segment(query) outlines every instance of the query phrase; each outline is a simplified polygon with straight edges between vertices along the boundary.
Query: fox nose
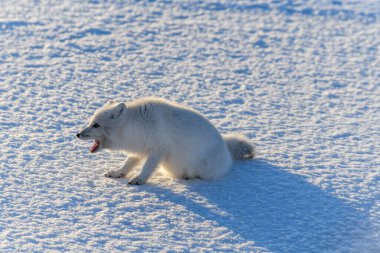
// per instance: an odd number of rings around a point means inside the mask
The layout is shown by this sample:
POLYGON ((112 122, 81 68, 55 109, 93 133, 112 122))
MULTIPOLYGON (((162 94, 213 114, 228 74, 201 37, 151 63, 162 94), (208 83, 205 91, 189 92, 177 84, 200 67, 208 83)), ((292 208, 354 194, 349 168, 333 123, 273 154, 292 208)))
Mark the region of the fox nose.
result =
POLYGON ((76 134, 77 138, 80 138, 80 133, 78 133, 76 134))

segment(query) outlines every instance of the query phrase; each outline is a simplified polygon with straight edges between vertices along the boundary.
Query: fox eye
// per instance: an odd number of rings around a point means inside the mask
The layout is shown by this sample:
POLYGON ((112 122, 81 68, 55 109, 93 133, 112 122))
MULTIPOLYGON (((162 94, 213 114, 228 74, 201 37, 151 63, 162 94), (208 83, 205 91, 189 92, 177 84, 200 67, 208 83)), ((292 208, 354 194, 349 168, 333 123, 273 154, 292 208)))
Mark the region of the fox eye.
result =
POLYGON ((101 126, 97 123, 96 122, 93 126, 93 128, 97 128, 101 126))

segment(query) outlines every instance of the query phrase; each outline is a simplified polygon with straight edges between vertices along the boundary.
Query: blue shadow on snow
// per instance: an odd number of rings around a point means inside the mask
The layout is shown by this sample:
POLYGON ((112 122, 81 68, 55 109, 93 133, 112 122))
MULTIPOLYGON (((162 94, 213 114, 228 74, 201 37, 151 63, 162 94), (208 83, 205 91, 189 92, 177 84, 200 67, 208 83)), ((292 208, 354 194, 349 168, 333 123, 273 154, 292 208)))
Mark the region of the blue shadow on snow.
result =
POLYGON ((211 220, 222 226, 226 227, 246 240, 254 242, 256 246, 263 247, 274 252, 317 252, 326 251, 331 252, 350 249, 350 244, 356 236, 357 228, 363 225, 367 219, 365 214, 358 211, 341 199, 334 196, 314 185, 309 183, 301 176, 290 173, 263 160, 255 160, 251 162, 239 162, 225 179, 213 182, 207 182, 198 180, 192 181, 183 181, 188 190, 186 196, 173 192, 169 189, 158 188, 150 185, 159 196, 159 198, 184 206, 188 210, 202 217, 206 220, 211 220), (204 198, 221 212, 216 211, 193 200, 189 193, 194 193, 204 198))

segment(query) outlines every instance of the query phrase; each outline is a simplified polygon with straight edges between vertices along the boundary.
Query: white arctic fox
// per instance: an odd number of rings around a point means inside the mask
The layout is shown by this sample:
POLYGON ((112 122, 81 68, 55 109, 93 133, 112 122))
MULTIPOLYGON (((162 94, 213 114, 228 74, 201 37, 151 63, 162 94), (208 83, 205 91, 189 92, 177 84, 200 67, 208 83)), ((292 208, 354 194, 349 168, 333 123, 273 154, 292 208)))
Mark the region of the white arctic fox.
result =
POLYGON ((214 126, 204 117, 199 113, 187 107, 161 99, 153 98, 146 98, 127 103, 119 103, 110 101, 96 111, 90 120, 88 126, 78 133, 77 137, 83 140, 94 139, 95 143, 90 150, 93 153, 103 149, 124 151, 129 155, 120 169, 107 172, 105 177, 118 178, 123 177, 142 161, 145 161, 141 172, 137 177, 130 179, 129 184, 139 185, 145 183, 152 173, 158 166, 162 166, 172 177, 186 179, 200 178, 207 180, 218 178, 226 174, 232 165, 232 160, 253 158, 255 154, 254 148, 244 136, 236 135, 227 135, 222 137, 214 126))

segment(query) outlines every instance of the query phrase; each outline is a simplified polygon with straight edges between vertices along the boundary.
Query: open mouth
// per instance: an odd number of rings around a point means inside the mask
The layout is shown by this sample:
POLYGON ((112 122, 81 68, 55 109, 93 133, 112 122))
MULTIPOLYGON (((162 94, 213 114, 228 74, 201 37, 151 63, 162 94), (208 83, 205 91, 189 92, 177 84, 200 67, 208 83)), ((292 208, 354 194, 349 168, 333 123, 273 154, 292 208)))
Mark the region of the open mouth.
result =
POLYGON ((90 149, 90 152, 93 153, 97 151, 99 149, 100 145, 100 141, 96 140, 95 141, 93 145, 90 149))

